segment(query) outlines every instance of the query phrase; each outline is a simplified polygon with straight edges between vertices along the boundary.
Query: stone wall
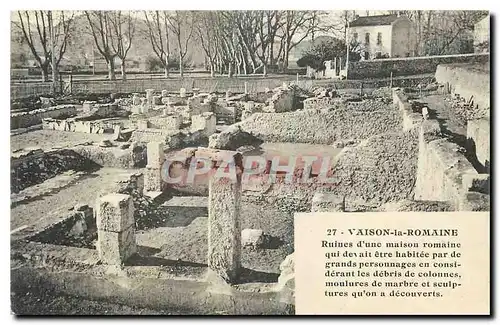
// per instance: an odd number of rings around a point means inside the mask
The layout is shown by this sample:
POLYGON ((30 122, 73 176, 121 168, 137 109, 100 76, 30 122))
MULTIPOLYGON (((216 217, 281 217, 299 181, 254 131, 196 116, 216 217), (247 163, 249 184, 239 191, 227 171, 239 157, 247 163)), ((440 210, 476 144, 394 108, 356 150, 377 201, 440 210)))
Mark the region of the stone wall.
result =
POLYGON ((100 166, 106 167, 127 168, 133 168, 144 167, 146 160, 146 150, 145 145, 138 143, 132 142, 129 148, 123 149, 116 147, 102 147, 95 145, 81 145, 73 147, 72 150, 80 156, 100 166))
POLYGON ((289 112, 295 110, 295 92, 293 88, 288 87, 286 88, 278 88, 274 90, 274 94, 267 102, 267 106, 264 108, 272 112, 278 113, 285 112, 289 112))
POLYGON ((403 121, 403 131, 411 130, 420 127, 423 120, 422 114, 414 112, 411 105, 408 101, 408 97, 400 90, 393 90, 393 104, 400 110, 403 121))
POLYGON ((131 141, 134 141, 144 143, 151 142, 155 142, 170 143, 170 137, 180 132, 181 131, 175 130, 171 130, 151 128, 142 129, 136 130, 132 133, 131 141))
POLYGON ((103 119, 102 120, 84 121, 79 120, 76 118, 69 118, 64 120, 48 118, 42 120, 42 129, 53 130, 74 132, 91 133, 97 134, 108 133, 113 133, 114 127, 118 125, 123 127, 123 123, 117 118, 103 119))
POLYGON ((393 76, 415 75, 417 74, 434 73, 439 64, 456 63, 484 63, 489 61, 489 54, 461 54, 459 55, 433 56, 423 57, 395 58, 370 60, 366 61, 350 62, 348 74, 349 79, 378 78, 389 77, 392 71, 393 76))
POLYGON ((168 116, 158 116, 151 118, 148 119, 149 125, 150 123, 151 128, 163 129, 171 131, 179 130, 181 128, 182 120, 183 118, 179 115, 172 115, 168 116))
POLYGON ((308 98, 303 101, 304 109, 309 110, 307 109, 319 110, 332 107, 338 104, 339 102, 339 98, 325 97, 320 98, 316 97, 310 97, 312 98, 308 98))
POLYGON ((401 116, 395 108, 382 102, 371 100, 360 102, 352 102, 343 107, 338 107, 331 111, 323 111, 305 110, 283 113, 255 113, 238 124, 242 131, 247 132, 263 141, 272 142, 291 142, 321 144, 332 144, 337 140, 360 139, 366 139, 374 135, 401 129, 401 116))
POLYGON ((441 136, 439 124, 437 120, 424 121, 419 131, 419 150, 417 176, 415 187, 415 200, 445 201, 450 203, 455 210, 489 210, 489 195, 480 192, 485 192, 489 185, 489 176, 484 174, 478 174, 471 163, 466 159, 458 145, 441 136))
POLYGON ((470 149, 474 152, 476 157, 478 161, 485 170, 489 173, 490 167, 490 119, 482 118, 484 119, 476 119, 468 121, 467 126, 467 137, 469 144, 470 149))
POLYGON ((69 149, 56 149, 44 151, 40 149, 22 151, 11 156, 11 192, 16 193, 28 187, 38 184, 63 172, 69 170, 81 171, 82 170, 87 170, 95 165, 90 160, 86 159, 76 152, 69 149))
POLYGON ((11 116, 11 129, 24 128, 34 125, 42 123, 42 119, 47 118, 56 118, 67 117, 72 116, 77 114, 76 109, 74 105, 60 105, 52 107, 33 110, 28 112, 12 113, 11 116))
POLYGON ((488 60, 485 64, 470 65, 466 64, 458 64, 440 65, 437 67, 435 76, 438 83, 444 84, 448 85, 448 89, 451 93, 460 95, 462 97, 467 101, 472 97, 474 105, 478 110, 489 109, 490 107, 490 72, 488 60))

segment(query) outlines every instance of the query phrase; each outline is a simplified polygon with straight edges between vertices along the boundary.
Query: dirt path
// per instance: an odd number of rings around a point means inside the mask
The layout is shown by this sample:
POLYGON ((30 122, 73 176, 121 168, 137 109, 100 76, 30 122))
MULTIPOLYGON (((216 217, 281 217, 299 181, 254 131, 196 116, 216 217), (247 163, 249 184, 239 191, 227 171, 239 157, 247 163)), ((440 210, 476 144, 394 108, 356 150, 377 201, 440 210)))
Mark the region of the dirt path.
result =
POLYGON ((114 134, 90 134, 78 132, 70 132, 46 130, 38 130, 30 132, 17 135, 11 136, 11 153, 16 150, 28 147, 39 147, 42 149, 49 149, 55 147, 63 147, 72 146, 90 141, 99 142, 105 139, 111 139, 114 134))
POLYGON ((52 214, 57 211, 61 213, 68 210, 78 204, 88 204, 93 207, 96 199, 100 193, 104 193, 110 191, 115 181, 125 173, 131 173, 131 170, 112 168, 101 168, 100 170, 86 175, 80 178, 72 185, 39 197, 35 200, 19 204, 11 209, 11 230, 25 225, 29 226, 33 226, 50 223, 50 220, 57 220, 57 214, 52 214))

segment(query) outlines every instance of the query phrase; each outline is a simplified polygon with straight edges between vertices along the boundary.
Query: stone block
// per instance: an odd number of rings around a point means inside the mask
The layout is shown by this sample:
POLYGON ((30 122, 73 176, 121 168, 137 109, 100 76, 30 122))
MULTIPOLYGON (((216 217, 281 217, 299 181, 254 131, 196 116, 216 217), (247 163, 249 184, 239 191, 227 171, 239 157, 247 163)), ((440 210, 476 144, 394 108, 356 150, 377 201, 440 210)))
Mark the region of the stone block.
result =
POLYGON ((216 274, 227 282, 234 283, 237 279, 241 264, 241 234, 240 213, 241 185, 240 181, 234 183, 226 178, 211 178, 209 182, 209 193, 208 248, 208 265, 216 274))
POLYGON ((134 209, 132 197, 130 195, 113 193, 104 196, 98 199, 96 204, 97 226, 99 230, 111 232, 120 232, 135 224, 134 215, 134 209))
POLYGON ((149 124, 150 123, 146 120, 138 120, 137 123, 137 127, 139 130, 143 130, 148 128, 149 124))
POLYGON ((242 247, 249 247, 256 248, 261 247, 264 243, 264 235, 263 230, 259 229, 244 229, 241 234, 241 239, 242 247))
POLYGON ((158 167, 154 167, 147 165, 144 171, 144 191, 151 192, 161 192, 163 189, 162 168, 158 167))
POLYGON ((345 198, 332 193, 326 193, 318 192, 314 194, 312 201, 312 207, 311 212, 343 212, 345 209, 345 198))
POLYGON ((132 174, 130 177, 132 184, 133 188, 137 190, 140 195, 142 195, 144 190, 144 175, 142 172, 139 172, 132 174))
POLYGON ((95 101, 84 101, 82 107, 83 112, 88 113, 92 111, 93 109, 95 104, 97 104, 97 102, 95 101))
POLYGON ((147 165, 156 168, 160 168, 163 164, 165 160, 164 148, 164 144, 160 142, 149 142, 147 145, 147 165))
POLYGON ((165 105, 170 106, 170 98, 168 97, 162 97, 161 102, 161 103, 165 105))
POLYGON ((490 175, 488 174, 466 173, 462 175, 462 182, 463 188, 465 192, 471 191, 485 193, 489 193, 490 183, 490 175))
POLYGON ((198 115, 193 115, 191 118, 191 130, 192 132, 200 130, 202 130, 205 135, 208 136, 212 135, 212 134, 216 133, 216 117, 214 113, 210 112, 206 112, 198 115))
POLYGON ((113 265, 120 265, 137 252, 135 232, 135 227, 132 226, 120 232, 113 232, 98 230, 97 250, 100 258, 103 263, 113 265))
POLYGON ((155 105, 161 105, 161 101, 162 97, 160 96, 153 96, 152 100, 152 104, 155 105))
POLYGON ((463 196, 459 198, 458 205, 458 211, 490 211, 490 195, 477 192, 466 192, 463 196))

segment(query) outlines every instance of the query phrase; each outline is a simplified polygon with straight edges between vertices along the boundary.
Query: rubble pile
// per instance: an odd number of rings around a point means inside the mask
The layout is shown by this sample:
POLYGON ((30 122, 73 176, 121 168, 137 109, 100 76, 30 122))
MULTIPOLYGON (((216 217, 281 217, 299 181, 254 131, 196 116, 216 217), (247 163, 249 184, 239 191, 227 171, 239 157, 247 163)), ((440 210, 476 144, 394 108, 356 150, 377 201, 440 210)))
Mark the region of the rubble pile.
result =
POLYGON ((397 201, 412 197, 417 174, 418 144, 417 136, 409 132, 395 132, 374 136, 364 141, 356 147, 346 148, 337 158, 337 162, 333 170, 334 177, 338 182, 334 190, 336 194, 363 199, 364 201, 382 204, 391 201, 397 201))

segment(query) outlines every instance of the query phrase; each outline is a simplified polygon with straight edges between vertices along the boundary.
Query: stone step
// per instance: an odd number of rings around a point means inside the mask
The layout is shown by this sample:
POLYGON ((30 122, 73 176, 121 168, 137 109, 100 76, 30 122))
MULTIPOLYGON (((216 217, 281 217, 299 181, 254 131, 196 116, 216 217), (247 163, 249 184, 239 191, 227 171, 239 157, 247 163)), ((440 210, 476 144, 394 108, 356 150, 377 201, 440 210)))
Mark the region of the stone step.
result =
POLYGON ((174 196, 169 200, 165 201, 162 205, 162 206, 171 207, 193 207, 208 208, 208 197, 204 196, 174 196))

